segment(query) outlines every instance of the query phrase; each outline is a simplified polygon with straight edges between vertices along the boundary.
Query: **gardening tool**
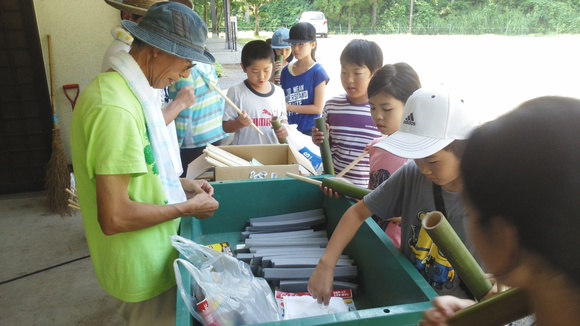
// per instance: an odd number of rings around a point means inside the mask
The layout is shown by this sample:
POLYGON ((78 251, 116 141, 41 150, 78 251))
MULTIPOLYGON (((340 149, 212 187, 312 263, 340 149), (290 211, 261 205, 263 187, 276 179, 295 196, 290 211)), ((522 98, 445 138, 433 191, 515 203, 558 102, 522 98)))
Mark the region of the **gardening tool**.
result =
POLYGON ((65 215, 72 216, 71 208, 68 206, 69 194, 63 190, 70 186, 70 173, 68 167, 68 163, 64 151, 62 143, 60 130, 58 125, 54 102, 53 71, 51 40, 50 35, 47 35, 49 69, 51 101, 51 106, 53 117, 53 121, 52 150, 51 157, 47 165, 45 180, 45 186, 47 190, 47 196, 50 210, 63 216, 65 215))
POLYGON ((67 97, 71 104, 72 108, 73 111, 76 104, 76 101, 79 95, 79 85, 77 84, 69 84, 67 85, 63 85, 63 90, 66 97, 67 97), (70 95, 69 97, 69 92, 71 92, 74 91, 74 100, 70 95))

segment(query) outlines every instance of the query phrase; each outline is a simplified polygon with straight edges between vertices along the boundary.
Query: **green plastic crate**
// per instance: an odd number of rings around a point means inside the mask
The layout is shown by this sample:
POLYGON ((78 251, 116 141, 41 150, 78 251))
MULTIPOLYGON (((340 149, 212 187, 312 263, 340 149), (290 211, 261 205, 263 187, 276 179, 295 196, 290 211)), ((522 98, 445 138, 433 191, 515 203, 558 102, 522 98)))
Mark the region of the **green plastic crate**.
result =
MULTIPOLYGON (((323 324, 390 325, 416 325, 421 318, 421 312, 431 307, 431 301, 437 294, 392 243, 373 220, 368 218, 344 252, 356 260, 358 268, 358 282, 357 296, 353 299, 358 311, 297 319, 270 323, 263 325, 319 325, 323 324)), ((327 231, 331 234, 343 214, 352 204, 350 200, 325 197, 318 187, 301 181, 286 178, 276 179, 222 182, 212 183, 215 190, 215 197, 220 203, 219 209, 213 217, 202 221, 190 218, 182 218, 181 235, 198 243, 209 244, 228 241, 234 250, 236 245, 241 243, 241 233, 249 218, 284 214, 301 211, 323 208, 327 221, 327 231)), ((179 293, 177 294, 176 325, 184 326, 197 323, 189 312, 179 293)), ((186 288, 191 288, 190 279, 183 270, 182 277, 186 288)))

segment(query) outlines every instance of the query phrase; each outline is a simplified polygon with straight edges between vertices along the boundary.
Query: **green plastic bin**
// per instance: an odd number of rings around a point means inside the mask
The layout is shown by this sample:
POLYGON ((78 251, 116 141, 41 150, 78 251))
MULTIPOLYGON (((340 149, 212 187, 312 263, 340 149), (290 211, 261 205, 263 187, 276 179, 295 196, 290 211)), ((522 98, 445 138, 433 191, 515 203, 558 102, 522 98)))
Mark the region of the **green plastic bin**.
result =
MULTIPOLYGON (((353 299, 358 311, 345 313, 296 319, 270 323, 263 325, 320 325, 324 324, 381 325, 416 325, 421 318, 421 312, 431 307, 431 299, 438 295, 409 262, 390 241, 384 233, 372 219, 368 219, 362 226, 345 251, 355 262, 358 267, 358 282, 357 296, 353 299)), ((327 221, 327 230, 330 235, 343 214, 352 204, 350 200, 325 197, 317 186, 293 179, 275 179, 223 182, 212 183, 215 190, 215 197, 220 203, 219 209, 213 217, 202 221, 191 218, 183 218, 180 235, 202 244, 209 244, 228 241, 234 250, 236 245, 241 243, 241 233, 249 218, 284 214, 301 211, 323 208, 327 221)), ((177 293, 176 325, 185 326, 197 323, 188 310, 179 293, 177 293)), ((191 288, 190 279, 183 270, 182 277, 186 288, 191 288)))

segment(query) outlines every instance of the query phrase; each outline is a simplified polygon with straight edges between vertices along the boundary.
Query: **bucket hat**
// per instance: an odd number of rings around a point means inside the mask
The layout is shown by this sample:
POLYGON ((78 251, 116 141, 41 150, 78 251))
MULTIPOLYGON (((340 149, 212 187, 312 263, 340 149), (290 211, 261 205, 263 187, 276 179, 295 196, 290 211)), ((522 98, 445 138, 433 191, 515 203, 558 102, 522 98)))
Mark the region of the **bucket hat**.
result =
POLYGON ((471 133, 479 124, 474 111, 469 106, 463 98, 449 91, 446 87, 440 86, 428 88, 421 88, 415 91, 406 102, 400 129, 375 145, 397 156, 412 159, 418 159, 430 156, 443 149, 455 140, 467 139, 471 133))
POLYGON ((273 49, 282 49, 289 48, 291 47, 289 43, 285 42, 286 41, 284 40, 289 38, 289 29, 285 28, 281 28, 277 30, 276 30, 273 35, 271 41, 271 45, 273 49))
POLYGON ((145 43, 175 56, 188 60, 211 64, 215 63, 215 59, 207 50, 205 46, 208 31, 205 23, 193 10, 182 4, 174 2, 165 2, 155 4, 149 9, 139 24, 126 20, 122 20, 122 26, 132 34, 134 38, 138 39, 145 43))
POLYGON ((299 43, 312 42, 316 41, 316 31, 315 27, 311 24, 307 22, 301 22, 292 26, 289 32, 289 37, 283 41, 290 43, 299 43))
POLYGON ((154 4, 160 2, 168 2, 165 0, 105 0, 106 3, 119 10, 129 12, 137 15, 144 16, 149 8, 154 4))

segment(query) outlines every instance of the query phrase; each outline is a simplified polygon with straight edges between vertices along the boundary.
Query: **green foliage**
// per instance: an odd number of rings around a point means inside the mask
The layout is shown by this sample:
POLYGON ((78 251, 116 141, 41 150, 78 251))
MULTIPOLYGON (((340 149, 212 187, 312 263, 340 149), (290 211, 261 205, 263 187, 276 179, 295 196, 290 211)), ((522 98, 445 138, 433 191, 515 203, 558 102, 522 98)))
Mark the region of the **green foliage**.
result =
MULTIPOLYGON (((412 30, 414 34, 502 34, 511 35, 580 33, 580 1, 576 0, 415 0, 414 5, 412 30)), ((374 0, 264 0, 238 1, 232 0, 232 13, 238 17, 238 29, 243 30, 254 30, 254 18, 250 12, 250 20, 245 20, 246 3, 260 3, 260 30, 273 31, 281 27, 291 27, 303 11, 315 10, 324 12, 328 22, 330 34, 348 33, 350 27, 350 32, 358 34, 379 33, 405 33, 409 32, 410 0, 376 0, 376 26, 372 26, 373 7, 374 0)))

